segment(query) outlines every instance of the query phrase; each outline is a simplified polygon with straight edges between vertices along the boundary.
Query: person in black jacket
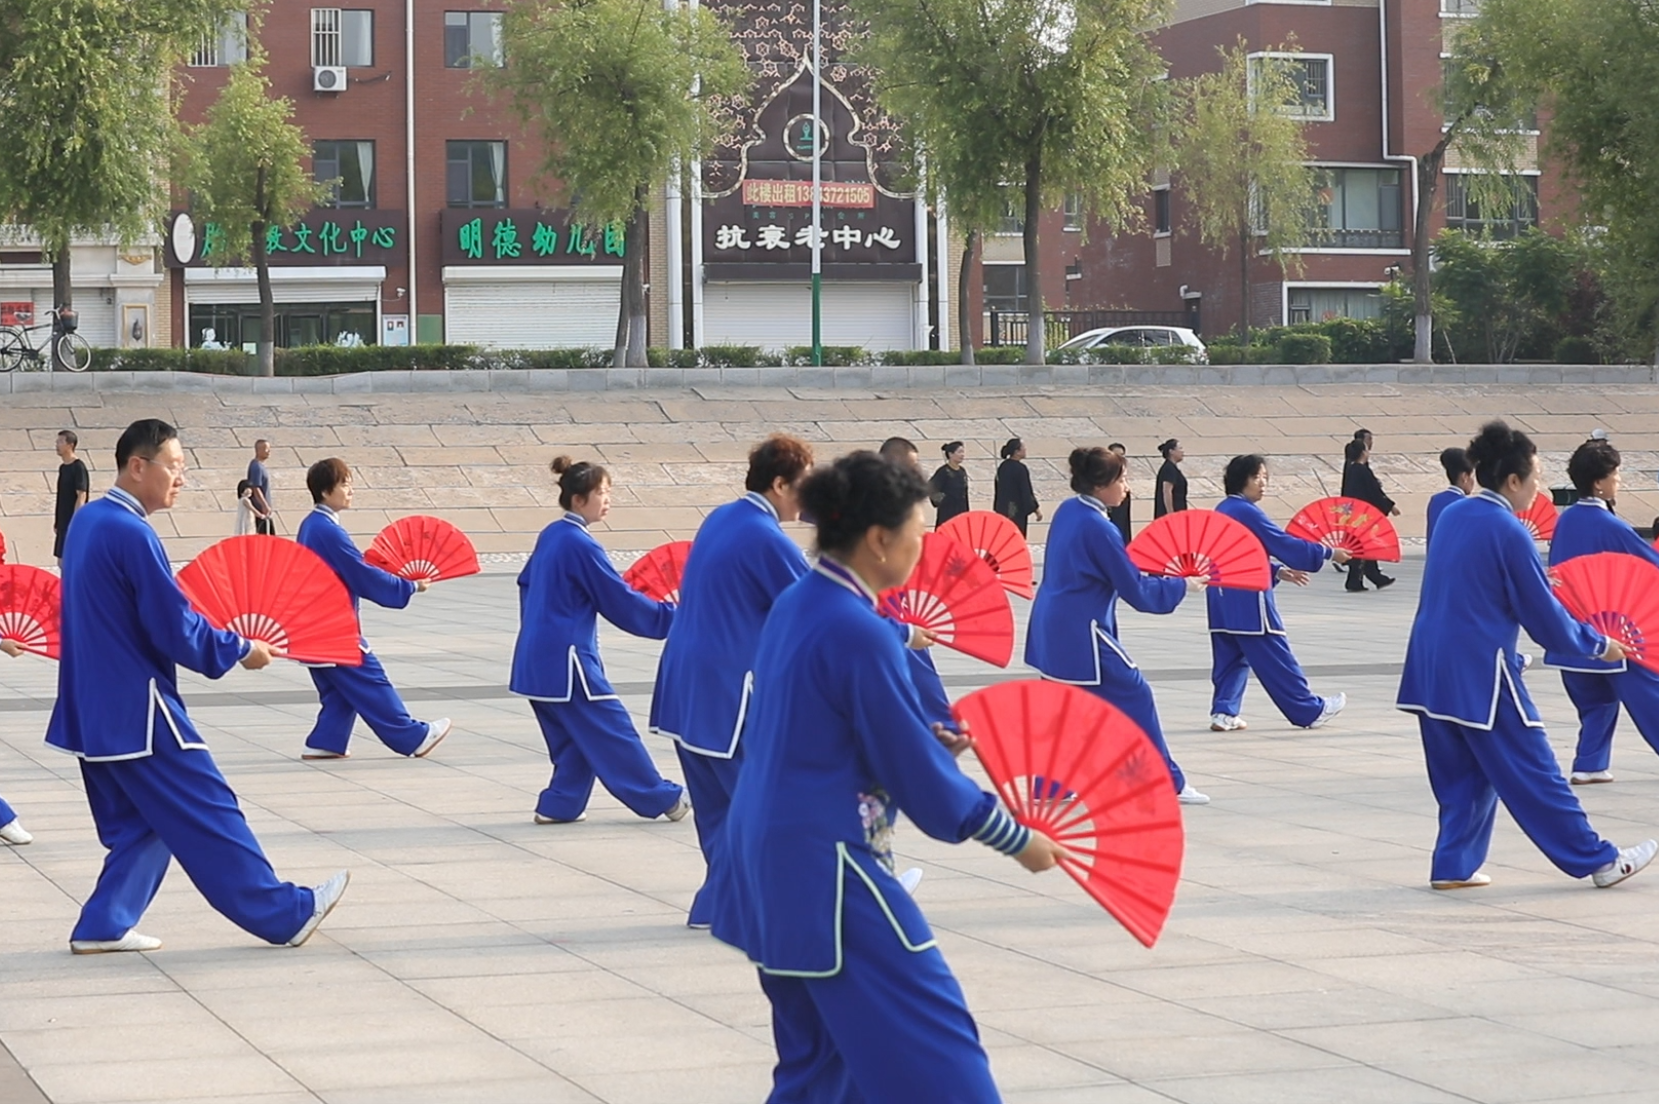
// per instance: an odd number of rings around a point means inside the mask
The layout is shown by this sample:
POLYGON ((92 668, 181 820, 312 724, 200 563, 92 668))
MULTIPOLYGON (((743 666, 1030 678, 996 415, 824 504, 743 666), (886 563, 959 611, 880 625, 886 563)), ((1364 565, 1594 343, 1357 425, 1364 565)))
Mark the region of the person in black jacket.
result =
POLYGON ((1166 514, 1187 510, 1188 481, 1178 466, 1185 455, 1177 439, 1171 438, 1159 445, 1158 449, 1164 460, 1156 478, 1154 502, 1154 519, 1166 514))
POLYGON ((941 447, 947 461, 937 469, 930 481, 930 500, 936 508, 936 528, 952 518, 970 510, 968 479, 963 463, 965 459, 965 447, 963 442, 955 441, 941 447))
MULTIPOLYGON (((1123 500, 1118 506, 1107 508, 1108 518, 1118 529, 1126 545, 1132 538, 1132 524, 1131 520, 1132 496, 1126 485, 1123 500)), ((1108 451, 1116 455, 1123 461, 1125 473, 1128 469, 1125 444, 1115 442, 1108 445, 1108 451)))
POLYGON ((999 466, 995 477, 993 507, 994 511, 1012 520, 1022 535, 1027 535, 1028 518, 1034 517, 1040 521, 1043 516, 1033 490, 1030 473, 1025 464, 1026 450, 1020 438, 1010 438, 1001 449, 1002 462, 999 466))
MULTIPOLYGON (((1398 515, 1399 511, 1393 500, 1386 495, 1379 481, 1369 467, 1370 433, 1361 430, 1364 436, 1357 435, 1345 448, 1345 464, 1342 485, 1342 495, 1365 502, 1391 515, 1398 515)), ((1355 559, 1349 566, 1345 588, 1348 592, 1361 592, 1366 589, 1364 583, 1368 579, 1380 590, 1394 583, 1396 579, 1382 574, 1377 561, 1355 559)))

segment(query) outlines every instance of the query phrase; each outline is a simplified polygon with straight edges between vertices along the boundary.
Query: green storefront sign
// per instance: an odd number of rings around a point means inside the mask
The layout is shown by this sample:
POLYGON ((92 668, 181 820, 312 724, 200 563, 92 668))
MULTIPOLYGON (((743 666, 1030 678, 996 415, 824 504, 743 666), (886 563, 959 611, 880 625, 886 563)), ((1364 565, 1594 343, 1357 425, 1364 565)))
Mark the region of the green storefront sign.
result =
POLYGON ((625 253, 625 230, 619 223, 595 228, 571 219, 569 211, 549 209, 505 209, 479 213, 473 210, 454 209, 442 211, 443 264, 531 265, 619 264, 625 253))

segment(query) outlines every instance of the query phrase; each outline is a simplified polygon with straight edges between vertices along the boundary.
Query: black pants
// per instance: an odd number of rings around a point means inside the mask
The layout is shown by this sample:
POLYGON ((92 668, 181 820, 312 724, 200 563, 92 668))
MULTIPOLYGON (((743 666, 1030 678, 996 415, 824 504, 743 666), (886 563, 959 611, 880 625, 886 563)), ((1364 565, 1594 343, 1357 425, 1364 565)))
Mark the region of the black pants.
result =
POLYGON ((275 523, 274 516, 264 518, 256 516, 254 520, 255 528, 255 533, 261 535, 275 535, 275 523))
POLYGON ((1353 559, 1348 562, 1347 582, 1344 589, 1351 591, 1361 591, 1365 590, 1364 581, 1368 580, 1380 587, 1385 578, 1377 561, 1353 559))

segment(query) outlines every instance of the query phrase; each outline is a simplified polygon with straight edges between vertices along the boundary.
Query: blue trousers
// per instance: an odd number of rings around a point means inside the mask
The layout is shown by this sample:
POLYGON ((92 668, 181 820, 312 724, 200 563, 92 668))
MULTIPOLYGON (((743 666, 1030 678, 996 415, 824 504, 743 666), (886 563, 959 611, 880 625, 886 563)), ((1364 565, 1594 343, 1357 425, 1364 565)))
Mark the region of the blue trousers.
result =
POLYGON ((355 721, 360 716, 380 740, 393 751, 406 756, 413 754, 428 735, 428 725, 411 717, 376 656, 365 651, 361 667, 311 668, 310 674, 319 694, 321 706, 316 722, 304 745, 309 749, 343 754, 347 751, 355 721))
POLYGON ((784 977, 760 972, 760 983, 772 1006, 774 1040, 779 1054, 769 1104, 912 1104, 928 1100, 952 1104, 993 1104, 1001 1099, 961 989, 937 947, 917 953, 906 950, 867 887, 849 876, 843 908, 843 954, 841 971, 827 978, 784 977))
POLYGON ((1086 686, 1081 688, 1121 710, 1143 730, 1155 745, 1169 770, 1176 793, 1182 791, 1186 785, 1184 773, 1172 757, 1162 730, 1152 691, 1139 670, 1122 663, 1115 655, 1103 654, 1101 663, 1102 683, 1097 686, 1086 686))
POLYGON ((1239 715, 1249 674, 1254 671, 1261 685, 1280 712, 1295 726, 1306 727, 1316 722, 1324 708, 1324 698, 1314 695, 1284 635, 1274 634, 1251 635, 1211 632, 1213 691, 1211 713, 1233 716, 1239 715))
POLYGON ((610 793, 639 816, 655 819, 673 807, 683 791, 680 786, 661 777, 643 744, 631 717, 619 700, 574 700, 566 704, 534 700, 530 701, 555 769, 551 781, 539 796, 536 810, 541 816, 572 821, 586 809, 596 777, 610 793))
POLYGON ((108 851, 100 875, 71 936, 72 940, 117 940, 137 924, 159 888, 173 856, 210 904, 233 923, 265 941, 280 945, 294 936, 314 912, 313 890, 279 880, 248 825, 231 790, 207 750, 183 750, 165 732, 155 740, 153 755, 125 761, 80 763, 87 797, 99 838, 108 851))
POLYGON ((10 805, 2 798, 0 798, 0 828, 17 819, 17 815, 10 805))
POLYGON ((1439 831, 1431 867, 1431 880, 1462 880, 1477 871, 1487 858, 1497 803, 1500 799, 1522 830, 1553 864, 1572 877, 1584 877, 1617 858, 1618 848, 1597 835, 1562 773, 1543 729, 1526 725, 1511 696, 1502 693, 1493 730, 1489 732, 1419 715, 1419 724, 1431 787, 1439 806, 1439 831))
MULTIPOLYGON (((697 754, 677 744, 676 748, 686 787, 695 810, 694 817, 700 847, 707 867, 712 865, 714 851, 728 812, 739 774, 742 746, 740 741, 735 756, 729 759, 697 754)), ((694 898, 687 921, 689 925, 701 927, 711 923, 712 905, 708 898, 707 875, 694 898)))
POLYGON ((1619 673, 1593 674, 1571 671, 1561 671, 1563 685, 1580 718, 1580 731, 1572 770, 1576 772, 1606 771, 1610 766, 1612 743, 1621 705, 1628 712, 1638 731, 1651 747, 1659 752, 1659 676, 1632 663, 1627 671, 1619 673))
POLYGON ((908 670, 919 700, 924 718, 928 724, 943 724, 949 727, 954 725, 950 699, 944 687, 931 655, 931 649, 907 649, 908 670))

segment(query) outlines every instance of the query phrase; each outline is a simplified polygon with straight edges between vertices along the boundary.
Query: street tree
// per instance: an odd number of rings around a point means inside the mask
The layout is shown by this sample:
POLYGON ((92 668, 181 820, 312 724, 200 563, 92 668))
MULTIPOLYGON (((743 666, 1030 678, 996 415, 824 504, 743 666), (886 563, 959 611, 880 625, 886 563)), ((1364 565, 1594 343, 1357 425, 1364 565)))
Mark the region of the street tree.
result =
POLYGON ((292 122, 293 103, 285 98, 272 98, 264 72, 265 55, 251 46, 247 61, 231 66, 225 86, 199 126, 188 129, 183 142, 182 181, 192 196, 193 213, 203 225, 217 226, 216 247, 207 260, 214 265, 250 263, 256 273, 261 312, 261 334, 257 346, 259 375, 274 376, 275 311, 269 263, 271 240, 330 194, 329 182, 314 182, 307 165, 311 152, 304 132, 292 122))
POLYGON ((752 78, 742 53, 718 18, 706 8, 684 5, 666 11, 660 0, 516 0, 505 12, 502 34, 506 63, 484 77, 493 93, 505 97, 515 112, 546 143, 542 174, 556 184, 577 219, 591 226, 622 225, 624 273, 613 365, 635 367, 646 365, 645 239, 651 193, 679 165, 690 164, 722 131, 711 101, 747 91, 752 78))
POLYGON ((1141 216, 1140 202, 1166 136, 1164 65, 1146 36, 1168 9, 1166 0, 853 0, 854 11, 869 24, 869 37, 853 57, 873 70, 878 101, 900 123, 926 163, 928 176, 971 239, 1012 201, 1023 211, 1023 257, 1029 316, 1026 362, 1045 362, 1044 297, 1038 259, 1039 217, 1069 193, 1079 195, 1086 211, 1118 228, 1134 225, 1141 216))

